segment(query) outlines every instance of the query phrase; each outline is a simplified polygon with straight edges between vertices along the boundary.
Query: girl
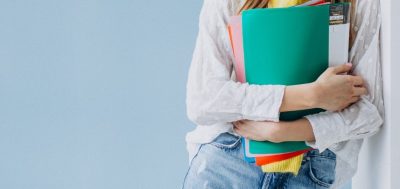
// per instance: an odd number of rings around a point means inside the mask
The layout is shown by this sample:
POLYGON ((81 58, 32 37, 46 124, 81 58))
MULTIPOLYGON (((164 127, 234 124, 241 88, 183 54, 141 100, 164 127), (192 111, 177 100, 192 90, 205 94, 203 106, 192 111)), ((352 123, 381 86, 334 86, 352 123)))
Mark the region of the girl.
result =
POLYGON ((380 8, 378 0, 369 0, 353 1, 351 36, 350 64, 328 68, 315 82, 296 86, 266 85, 251 85, 237 82, 233 67, 233 56, 226 27, 229 18, 243 10, 255 8, 266 8, 269 0, 204 0, 199 21, 199 31, 187 82, 187 112, 189 119, 198 125, 195 130, 187 134, 186 139, 190 165, 184 180, 183 188, 221 188, 225 189, 278 188, 298 189, 305 188, 339 188, 350 180, 357 170, 357 157, 364 138, 376 134, 383 122, 383 105, 379 42, 380 18, 380 8), (294 141, 304 141, 315 149, 305 153, 298 176, 287 173, 263 173, 259 167, 244 161, 240 136, 255 140, 268 140, 273 142, 294 141), (328 111, 313 115, 291 122, 279 122, 279 112, 307 109, 309 108, 322 108, 328 111), (342 74, 351 71, 355 76, 342 74))

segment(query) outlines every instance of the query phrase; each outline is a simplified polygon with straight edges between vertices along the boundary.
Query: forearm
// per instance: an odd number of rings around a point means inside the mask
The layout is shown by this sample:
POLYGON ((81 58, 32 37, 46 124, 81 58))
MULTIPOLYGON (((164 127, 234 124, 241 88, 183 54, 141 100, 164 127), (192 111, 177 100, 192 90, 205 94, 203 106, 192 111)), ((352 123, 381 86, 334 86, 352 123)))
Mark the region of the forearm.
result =
POLYGON ((283 98, 282 103, 280 108, 280 112, 283 112, 301 110, 315 108, 314 86, 311 82, 307 84, 296 85, 290 86, 286 86, 285 89, 283 98))
POLYGON ((287 86, 285 89, 280 111, 281 112, 293 111, 316 108, 320 108, 331 111, 336 111, 341 110, 353 103, 359 100, 360 96, 366 94, 367 90, 363 85, 363 78, 359 76, 355 76, 344 74, 351 70, 352 64, 348 63, 333 67, 330 67, 323 72, 315 82, 299 85, 287 86))
POLYGON ((315 138, 312 127, 311 123, 305 118, 303 118, 295 121, 285 122, 279 122, 280 132, 280 137, 279 137, 282 142, 289 141, 310 141, 310 142, 315 140, 315 138))

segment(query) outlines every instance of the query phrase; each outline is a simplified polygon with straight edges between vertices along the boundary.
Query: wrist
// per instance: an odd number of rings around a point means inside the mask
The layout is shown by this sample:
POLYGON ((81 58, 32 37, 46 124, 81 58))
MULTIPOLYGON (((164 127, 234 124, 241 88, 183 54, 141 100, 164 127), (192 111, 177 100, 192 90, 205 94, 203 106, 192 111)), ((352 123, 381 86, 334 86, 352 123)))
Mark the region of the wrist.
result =
POLYGON ((263 140, 266 140, 275 143, 279 143, 284 141, 283 136, 284 138, 285 132, 285 131, 283 127, 281 127, 282 122, 268 122, 268 127, 263 134, 264 138, 263 140))
POLYGON ((302 118, 294 121, 284 122, 280 122, 281 131, 283 134, 280 139, 283 141, 311 141, 315 140, 312 126, 311 125, 307 118, 302 118))
POLYGON ((268 140, 275 143, 278 143, 287 141, 288 140, 284 137, 287 135, 287 130, 288 132, 290 122, 280 121, 281 122, 276 122, 274 125, 274 129, 272 131, 274 132, 271 132, 268 140))
POLYGON ((280 135, 279 135, 280 137, 279 138, 281 142, 287 142, 290 137, 287 136, 290 135, 291 131, 291 130, 293 127, 293 125, 294 121, 281 121, 280 123, 279 121, 279 126, 280 130, 279 128, 280 135))
POLYGON ((305 95, 308 102, 309 103, 307 103, 310 108, 319 108, 321 107, 319 102, 320 96, 320 86, 315 82, 311 82, 313 83, 309 83, 308 86, 307 94, 305 95))

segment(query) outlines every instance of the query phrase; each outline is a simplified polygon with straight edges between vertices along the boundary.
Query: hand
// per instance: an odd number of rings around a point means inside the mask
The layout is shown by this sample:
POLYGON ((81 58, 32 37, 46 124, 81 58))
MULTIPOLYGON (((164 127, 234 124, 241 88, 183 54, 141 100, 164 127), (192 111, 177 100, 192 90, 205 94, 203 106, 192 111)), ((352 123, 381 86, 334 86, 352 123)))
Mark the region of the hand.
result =
POLYGON ((301 118, 301 119, 294 121, 287 122, 283 121, 279 122, 260 121, 242 120, 233 122, 235 132, 244 137, 252 140, 261 141, 268 141, 276 143, 290 141, 314 141, 315 138, 311 124, 306 118, 301 118))
POLYGON ((342 65, 328 68, 316 81, 312 83, 314 95, 314 99, 317 107, 332 111, 339 111, 344 109, 353 103, 357 102, 360 98, 361 95, 367 94, 367 89, 363 86, 364 82, 360 76, 344 75, 340 75, 350 71, 352 65, 349 63, 342 65))
POLYGON ((239 121, 233 122, 235 132, 244 137, 252 140, 261 141, 269 141, 277 143, 280 142, 282 138, 281 135, 282 132, 280 132, 279 122, 257 121, 245 120, 241 120, 239 121))

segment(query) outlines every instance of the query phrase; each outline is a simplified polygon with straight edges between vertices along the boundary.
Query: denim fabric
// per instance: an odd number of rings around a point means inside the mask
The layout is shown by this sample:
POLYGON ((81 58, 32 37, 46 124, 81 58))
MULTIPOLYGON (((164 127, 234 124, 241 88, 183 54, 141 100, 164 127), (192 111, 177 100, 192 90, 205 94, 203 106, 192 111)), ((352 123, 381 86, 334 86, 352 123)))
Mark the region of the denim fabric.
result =
POLYGON ((243 160, 243 152, 240 137, 227 133, 221 133, 213 142, 201 145, 197 153, 192 160, 185 177, 183 184, 183 189, 265 189, 324 189, 329 188, 334 181, 335 177, 336 155, 329 150, 319 153, 316 149, 305 154, 298 176, 288 173, 263 173, 259 167, 253 164, 249 164, 243 160))

